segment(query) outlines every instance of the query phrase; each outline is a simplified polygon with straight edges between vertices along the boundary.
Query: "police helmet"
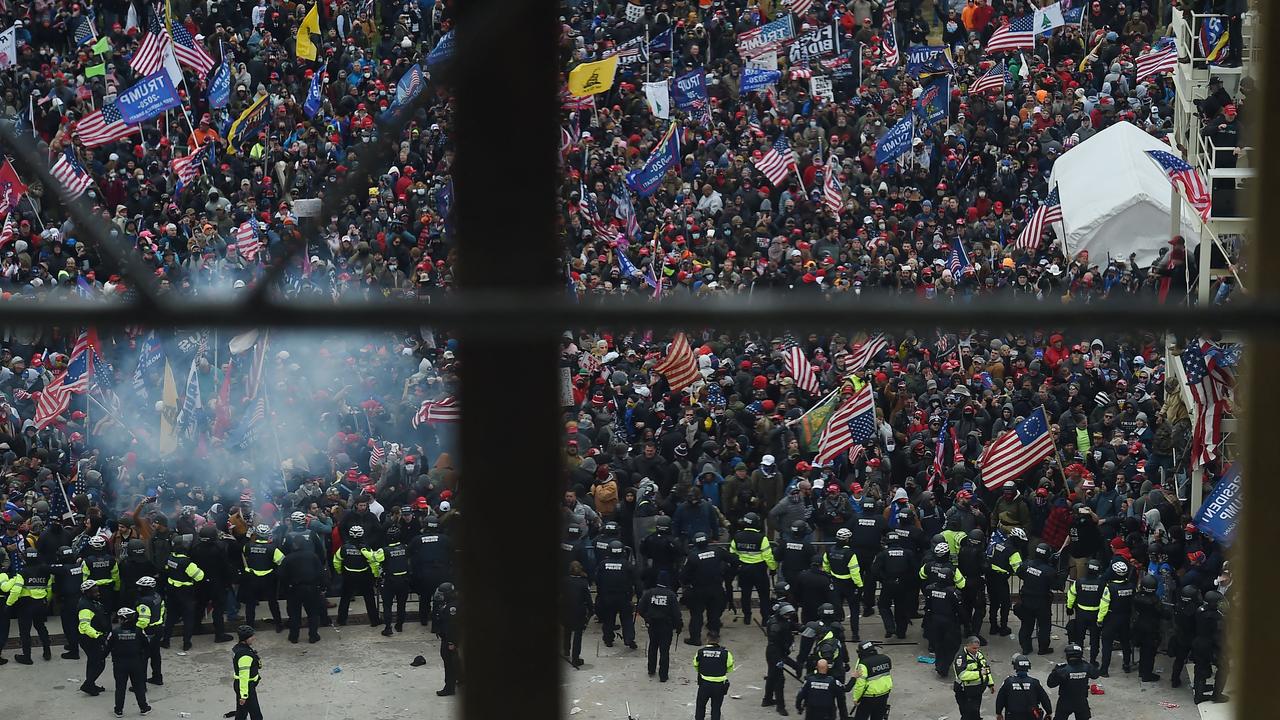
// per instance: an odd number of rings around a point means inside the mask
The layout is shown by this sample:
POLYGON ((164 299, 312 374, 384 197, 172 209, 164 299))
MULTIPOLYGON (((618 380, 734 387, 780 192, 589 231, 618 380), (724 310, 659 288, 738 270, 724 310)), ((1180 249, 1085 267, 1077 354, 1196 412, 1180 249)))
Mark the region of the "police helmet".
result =
POLYGON ((156 578, 149 575, 145 575, 136 580, 136 585, 141 588, 152 588, 156 587, 156 578))
POLYGON ((1197 587, 1193 585, 1187 585, 1181 589, 1181 597, 1187 601, 1194 601, 1200 599, 1200 593, 1197 587))
POLYGON ((796 614, 796 609, 791 603, 784 602, 779 605, 777 610, 778 614, 785 616, 796 614))
POLYGON ((29 546, 23 552, 24 561, 31 562, 39 559, 39 554, 35 547, 29 546))
POLYGON ((1158 579, 1153 575, 1145 575, 1140 582, 1140 590, 1148 592, 1154 592, 1158 586, 1158 579))
POLYGON ((1207 607, 1212 608, 1216 608, 1218 604, 1222 601, 1223 595, 1216 591, 1212 590, 1203 594, 1203 600, 1207 607))
POLYGON ((1077 660, 1082 659, 1084 651, 1080 644, 1072 643, 1065 648, 1065 655, 1068 660, 1077 660))
POLYGON ((976 528, 968 532, 967 538, 970 542, 979 543, 985 542, 985 535, 982 530, 976 528))
POLYGON ((363 526, 359 525, 353 525, 348 531, 348 536, 352 539, 362 539, 365 533, 363 526))
POLYGON ((1012 665, 1015 671, 1030 671, 1032 664, 1028 657, 1023 654, 1016 654, 1012 660, 1012 665))
POLYGON ((656 521, 655 532, 664 535, 669 533, 672 529, 671 518, 664 516, 659 516, 656 521))
POLYGON ((265 524, 258 524, 254 530, 256 535, 261 536, 265 536, 271 534, 271 529, 269 525, 265 524))
POLYGON ((820 553, 814 553, 810 559, 810 566, 815 568, 819 568, 822 566, 825 556, 824 554, 820 553))
POLYGON ((852 531, 848 528, 841 528, 837 530, 836 535, 837 540, 841 542, 847 542, 851 540, 852 536, 852 531))
POLYGON ((1122 578, 1128 575, 1130 567, 1127 563, 1121 560, 1117 560, 1111 563, 1110 568, 1113 574, 1122 578))
POLYGON ((290 516, 290 520, 293 524, 297 525, 301 525, 305 524, 306 520, 306 516, 303 512, 299 511, 294 511, 290 516))
POLYGON ((1101 563, 1095 559, 1090 559, 1087 564, 1087 570, 1088 574, 1093 575, 1098 574, 1101 570, 1101 563))
POLYGON ((386 528, 385 533, 386 537, 391 540, 398 540, 401 535, 401 527, 397 524, 393 524, 386 528))
POLYGON ((858 645, 857 652, 859 658, 865 658, 877 653, 878 649, 872 641, 864 641, 858 645))
POLYGON ((605 523, 603 527, 604 534, 615 535, 619 533, 619 527, 616 521, 610 521, 605 523))
POLYGON ((798 520, 791 524, 791 531, 794 535, 801 536, 806 535, 809 531, 809 524, 803 520, 798 520))
POLYGON ((127 622, 133 619, 137 615, 137 611, 133 608, 129 607, 122 607, 117 611, 117 615, 121 620, 123 622, 127 622))
POLYGON ((440 524, 437 516, 429 516, 425 522, 425 528, 430 531, 438 530, 440 524))
POLYGON ((781 598, 789 594, 790 590, 790 586, 784 579, 779 579, 775 584, 773 588, 775 596, 781 598))
POLYGON ((743 516, 743 524, 747 527, 758 528, 760 523, 760 519, 757 513, 751 512, 743 516))
POLYGON ((950 547, 945 541, 940 543, 935 543, 932 549, 933 555, 938 558, 948 557, 950 551, 950 547))
POLYGON ((140 539, 135 538, 128 541, 126 545, 127 553, 132 556, 144 556, 146 551, 145 543, 140 539))
POLYGON ((293 551, 301 551, 307 549, 309 542, 303 535, 293 535, 290 539, 290 549, 293 551))
POLYGON ((237 629, 237 637, 240 642, 243 642, 255 635, 255 631, 253 627, 249 625, 240 625, 237 629))
POLYGON ((89 539, 88 543, 91 548, 96 549, 102 549, 106 547, 106 539, 101 535, 95 535, 89 539))
POLYGON ((582 529, 579 525, 575 524, 570 524, 566 529, 566 534, 573 537, 579 537, 582 533, 582 529))
POLYGON ((819 617, 823 619, 834 619, 837 613, 835 606, 830 603, 823 603, 819 608, 819 617))
POLYGON ((1034 552, 1036 557, 1042 559, 1048 559, 1052 554, 1052 549, 1047 543, 1041 543, 1036 546, 1034 552))
POLYGON ((619 540, 613 540, 609 542, 608 549, 610 554, 615 555, 620 555, 624 553, 625 547, 623 543, 619 540))
POLYGON ((698 546, 705 546, 709 542, 709 538, 705 532, 699 532, 694 534, 693 540, 694 544, 698 546))
POLYGON ((205 525, 199 529, 198 534, 199 539, 203 542, 206 542, 217 538, 217 529, 211 525, 205 525))
POLYGON ((1027 535, 1024 529, 1020 527, 1015 527, 1010 530, 1008 537, 1014 539, 1026 542, 1027 540, 1027 535))
POLYGON ((80 589, 82 593, 86 593, 92 590, 96 590, 98 587, 97 583, 93 580, 87 579, 81 582, 80 589))
POLYGON ((961 518, 957 515, 952 515, 946 519, 945 525, 945 529, 953 531, 958 531, 961 527, 961 518))
POLYGON ((938 533, 933 536, 930 541, 932 544, 948 542, 946 536, 941 533, 938 533))
POLYGON ((452 594, 456 591, 455 585, 450 582, 445 582, 437 586, 437 591, 443 595, 448 596, 452 594))
POLYGON ((74 549, 69 546, 61 546, 58 550, 59 557, 65 560, 68 559, 74 559, 75 555, 74 549))
POLYGON ((864 497, 861 503, 861 507, 865 510, 875 510, 877 503, 873 498, 868 497, 864 497))

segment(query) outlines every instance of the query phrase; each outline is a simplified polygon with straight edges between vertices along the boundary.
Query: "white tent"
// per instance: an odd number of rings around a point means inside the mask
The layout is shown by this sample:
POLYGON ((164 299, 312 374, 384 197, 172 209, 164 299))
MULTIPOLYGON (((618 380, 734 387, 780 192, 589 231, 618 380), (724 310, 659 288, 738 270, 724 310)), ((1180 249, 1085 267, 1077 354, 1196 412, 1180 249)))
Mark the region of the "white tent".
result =
MULTIPOLYGON (((1063 227, 1055 226, 1055 232, 1065 229, 1064 254, 1070 259, 1083 250, 1088 250, 1091 262, 1104 265, 1108 256, 1124 260, 1133 252, 1139 266, 1146 266, 1156 259, 1159 249, 1168 245, 1171 223, 1170 214, 1171 186, 1165 174, 1143 151, 1159 149, 1169 151, 1169 146, 1127 122, 1120 122, 1094 135, 1067 152, 1055 162, 1050 177, 1050 187, 1057 183, 1063 211, 1063 227)), ((1183 200, 1181 230, 1190 251, 1199 243, 1200 223, 1194 210, 1183 200)))

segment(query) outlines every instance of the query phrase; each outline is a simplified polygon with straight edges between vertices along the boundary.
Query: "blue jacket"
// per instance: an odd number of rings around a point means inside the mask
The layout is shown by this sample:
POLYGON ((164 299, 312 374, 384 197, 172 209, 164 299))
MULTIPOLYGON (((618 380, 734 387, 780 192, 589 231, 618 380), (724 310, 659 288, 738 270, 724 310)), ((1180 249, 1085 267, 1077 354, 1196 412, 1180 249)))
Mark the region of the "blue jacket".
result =
POLYGON ((687 541, 691 541, 695 534, 699 532, 705 532, 710 540, 716 540, 720 532, 716 520, 716 512, 711 503, 704 499, 696 505, 689 502, 681 503, 676 510, 673 520, 675 533, 687 541))

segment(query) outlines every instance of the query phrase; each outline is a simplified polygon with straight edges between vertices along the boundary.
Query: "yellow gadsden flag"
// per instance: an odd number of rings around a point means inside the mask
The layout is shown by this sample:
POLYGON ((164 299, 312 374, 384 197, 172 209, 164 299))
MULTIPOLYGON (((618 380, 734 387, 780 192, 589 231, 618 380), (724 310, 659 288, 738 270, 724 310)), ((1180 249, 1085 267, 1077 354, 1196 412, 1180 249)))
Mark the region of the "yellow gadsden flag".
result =
POLYGON ((318 55, 318 50, 312 38, 321 34, 319 22, 318 3, 311 7, 298 29, 296 40, 296 56, 301 59, 316 61, 318 55))
POLYGON ((617 55, 599 61, 584 63, 573 69, 570 73, 567 87, 572 95, 580 97, 602 93, 608 91, 613 85, 618 62, 617 55))
POLYGON ((178 412, 178 395, 175 379, 170 365, 166 359, 163 371, 162 392, 162 401, 156 405, 160 413, 159 453, 161 456, 170 454, 177 450, 176 416, 178 412))

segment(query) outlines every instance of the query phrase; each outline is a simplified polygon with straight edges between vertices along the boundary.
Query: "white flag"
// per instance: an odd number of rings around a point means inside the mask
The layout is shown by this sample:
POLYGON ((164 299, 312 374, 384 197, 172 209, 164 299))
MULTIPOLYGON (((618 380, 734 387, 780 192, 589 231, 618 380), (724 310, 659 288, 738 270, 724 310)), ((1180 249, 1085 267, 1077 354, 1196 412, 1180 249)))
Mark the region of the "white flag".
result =
POLYGON ((167 72, 174 87, 176 87, 183 82, 183 74, 173 50, 173 44, 171 40, 164 43, 163 56, 163 66, 167 72))
POLYGON ((810 78, 810 93, 812 97, 822 99, 831 102, 835 101, 832 81, 829 77, 820 75, 815 75, 810 78))
POLYGON ((16 25, 0 33, 0 68, 5 68, 15 65, 18 57, 16 37, 16 25))
POLYGON ((1037 34, 1049 31, 1055 28, 1066 24, 1060 3, 1055 3, 1047 7, 1041 8, 1036 8, 1034 16, 1034 27, 1037 34))
POLYGON ((774 50, 756 56, 746 61, 746 66, 776 71, 778 68, 778 52, 774 50))
POLYGON ((130 2, 127 14, 125 32, 139 28, 137 9, 132 2, 130 2))
POLYGON ((645 83, 644 88, 647 102, 654 116, 664 120, 670 118, 670 95, 668 81, 662 81, 645 83))
POLYGON ((634 4, 629 2, 627 5, 625 17, 628 22, 637 23, 644 17, 645 11, 645 6, 641 4, 634 4))

